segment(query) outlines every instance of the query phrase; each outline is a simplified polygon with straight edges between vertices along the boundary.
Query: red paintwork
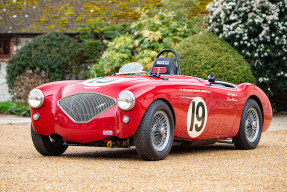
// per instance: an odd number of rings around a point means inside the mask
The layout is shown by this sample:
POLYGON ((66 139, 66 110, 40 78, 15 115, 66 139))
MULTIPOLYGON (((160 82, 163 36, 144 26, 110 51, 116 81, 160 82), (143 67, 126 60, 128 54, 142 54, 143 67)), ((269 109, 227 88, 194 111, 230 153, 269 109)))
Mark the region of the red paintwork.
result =
POLYGON ((38 109, 31 108, 31 117, 36 113, 40 114, 40 119, 36 121, 32 119, 33 128, 38 134, 47 135, 56 133, 62 136, 68 141, 82 143, 96 142, 110 136, 103 135, 103 131, 113 130, 113 136, 124 139, 133 136, 145 112, 152 102, 158 99, 164 100, 171 106, 174 113, 175 123, 175 138, 178 139, 192 140, 222 138, 228 138, 236 136, 238 132, 242 110, 247 99, 251 97, 256 97, 260 100, 262 107, 264 120, 263 127, 263 131, 266 131, 270 125, 272 118, 272 109, 269 100, 262 90, 253 84, 245 83, 238 85, 236 89, 211 85, 202 79, 193 77, 162 75, 169 80, 160 79, 155 77, 145 76, 116 76, 124 78, 120 81, 102 86, 95 89, 86 89, 82 81, 63 81, 46 84, 38 87, 44 94, 45 98, 43 106, 38 109), (136 100, 135 107, 129 111, 122 111, 116 104, 110 109, 100 115, 88 123, 75 123, 61 110, 57 104, 58 100, 62 98, 76 93, 85 92, 94 92, 103 94, 117 99, 118 94, 123 90, 128 90, 134 93, 136 100), (201 135, 195 138, 191 138, 187 131, 187 115, 190 104, 192 100, 183 97, 196 97, 202 97, 206 104, 208 116, 205 128, 201 135), (124 124, 122 120, 126 114, 131 118, 129 124, 124 124), (227 94, 232 95, 229 99, 227 94))

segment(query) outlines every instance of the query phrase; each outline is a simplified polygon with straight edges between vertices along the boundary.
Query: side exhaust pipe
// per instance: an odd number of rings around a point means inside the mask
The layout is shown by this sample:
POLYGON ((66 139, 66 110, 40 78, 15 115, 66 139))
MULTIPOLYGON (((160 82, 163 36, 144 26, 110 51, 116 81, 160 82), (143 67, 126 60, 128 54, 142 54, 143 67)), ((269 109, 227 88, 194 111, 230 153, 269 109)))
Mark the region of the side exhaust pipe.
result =
POLYGON ((217 142, 219 143, 232 144, 233 144, 233 140, 230 138, 226 139, 218 139, 217 142))

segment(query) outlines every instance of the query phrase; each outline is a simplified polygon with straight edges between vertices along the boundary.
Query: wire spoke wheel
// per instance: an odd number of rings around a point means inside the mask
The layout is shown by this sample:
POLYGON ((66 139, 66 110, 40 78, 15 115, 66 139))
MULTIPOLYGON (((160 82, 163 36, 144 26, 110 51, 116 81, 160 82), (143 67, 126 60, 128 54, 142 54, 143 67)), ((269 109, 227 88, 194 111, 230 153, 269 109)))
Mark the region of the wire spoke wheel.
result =
POLYGON ((233 138, 233 141, 236 148, 246 150, 251 149, 255 149, 259 142, 261 137, 263 122, 262 112, 259 105, 256 101, 252 99, 248 99, 246 102, 242 111, 241 120, 239 130, 237 136, 233 138))
POLYGON ((172 112, 168 105, 164 101, 156 100, 149 107, 144 115, 140 124, 134 136, 134 141, 136 148, 137 152, 142 159, 149 160, 161 160, 167 157, 171 149, 173 143, 174 133, 174 120, 172 112))
POLYGON ((163 111, 159 111, 157 112, 156 112, 153 118, 151 125, 151 138, 153 146, 157 151, 161 151, 165 149, 169 141, 170 129, 170 125, 169 120, 167 114, 163 111))
POLYGON ((254 142, 256 139, 258 135, 259 131, 259 116, 257 110, 255 108, 251 108, 247 111, 245 119, 245 130, 246 136, 249 141, 250 142, 254 142))

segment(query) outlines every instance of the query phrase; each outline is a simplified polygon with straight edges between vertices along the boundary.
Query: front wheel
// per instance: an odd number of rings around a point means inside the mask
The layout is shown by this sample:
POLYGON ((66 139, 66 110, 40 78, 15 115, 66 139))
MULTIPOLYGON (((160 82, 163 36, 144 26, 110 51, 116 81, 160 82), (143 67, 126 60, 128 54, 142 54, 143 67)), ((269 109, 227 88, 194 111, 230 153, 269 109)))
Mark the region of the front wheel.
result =
POLYGON ((33 143, 37 151, 41 154, 45 156, 57 156, 63 154, 66 150, 68 146, 64 146, 63 143, 63 139, 60 135, 56 134, 46 135, 41 135, 35 132, 31 124, 31 134, 33 143))
POLYGON ((247 150, 248 149, 254 149, 258 145, 261 135, 263 123, 262 113, 260 108, 258 104, 255 100, 251 99, 248 99, 244 107, 242 112, 240 126, 238 134, 233 140, 234 144, 235 144, 236 148, 241 149, 247 150))
POLYGON ((157 100, 150 105, 142 119, 137 131, 134 136, 134 139, 137 152, 142 159, 147 160, 161 160, 165 158, 169 153, 171 149, 173 141, 174 135, 174 121, 172 113, 168 105, 164 101, 157 100))

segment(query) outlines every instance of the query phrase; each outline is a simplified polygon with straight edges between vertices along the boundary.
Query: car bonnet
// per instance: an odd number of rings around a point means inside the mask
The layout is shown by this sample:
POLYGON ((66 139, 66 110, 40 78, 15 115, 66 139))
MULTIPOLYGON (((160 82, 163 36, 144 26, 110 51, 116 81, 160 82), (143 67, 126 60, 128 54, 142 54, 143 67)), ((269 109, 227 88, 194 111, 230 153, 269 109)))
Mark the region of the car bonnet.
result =
POLYGON ((151 81, 152 80, 148 77, 144 77, 126 76, 111 76, 107 77, 103 77, 91 79, 79 82, 75 84, 67 86, 62 91, 61 98, 81 93, 98 93, 102 94, 107 95, 116 99, 119 93, 123 90, 127 89, 132 86, 151 81))

